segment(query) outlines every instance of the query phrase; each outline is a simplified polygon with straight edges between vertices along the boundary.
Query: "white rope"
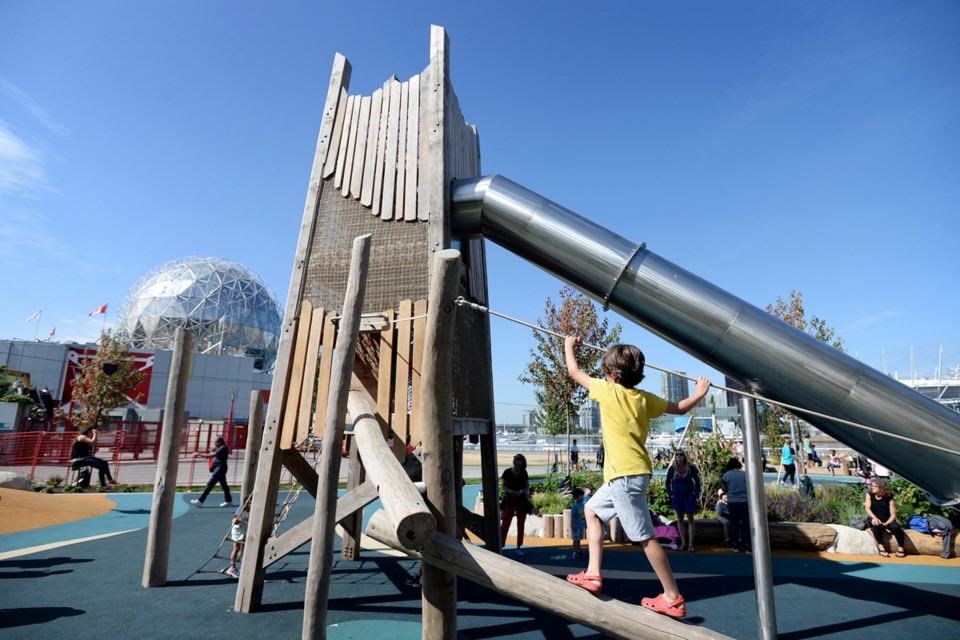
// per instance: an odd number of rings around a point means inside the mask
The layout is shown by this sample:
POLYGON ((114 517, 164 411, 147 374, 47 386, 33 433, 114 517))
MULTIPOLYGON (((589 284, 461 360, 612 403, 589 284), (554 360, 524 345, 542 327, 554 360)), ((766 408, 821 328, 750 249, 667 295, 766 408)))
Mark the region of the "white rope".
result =
MULTIPOLYGON (((776 401, 762 396, 712 383, 713 387, 782 408, 815 416, 856 428, 933 449, 960 456, 960 452, 949 448, 925 442, 858 423, 789 404, 776 401)), ((458 297, 454 302, 460 306, 465 306, 477 311, 502 318, 527 327, 539 332, 545 333, 563 339, 567 336, 550 330, 489 309, 485 306, 467 301, 462 297, 458 297)), ((646 362, 645 366, 695 382, 696 378, 646 362)), ((580 343, 584 346, 603 352, 607 352, 605 348, 587 343, 580 343)))

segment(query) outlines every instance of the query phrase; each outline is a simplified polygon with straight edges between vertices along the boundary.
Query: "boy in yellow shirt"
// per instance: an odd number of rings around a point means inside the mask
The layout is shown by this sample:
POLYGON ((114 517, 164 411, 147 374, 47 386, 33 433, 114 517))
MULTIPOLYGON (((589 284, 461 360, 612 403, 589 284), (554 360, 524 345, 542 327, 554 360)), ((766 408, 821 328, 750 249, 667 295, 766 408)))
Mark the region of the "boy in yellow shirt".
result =
POLYGON ((565 359, 569 377, 589 391, 589 397, 599 403, 605 452, 604 483, 585 507, 589 559, 586 571, 566 576, 568 581, 596 595, 602 592, 601 568, 603 549, 603 524, 617 515, 628 538, 640 543, 663 588, 663 592, 655 598, 643 598, 641 604, 646 608, 679 619, 686 614, 685 600, 680 594, 666 554, 655 538, 646 492, 652 476, 653 468, 646 446, 650 420, 665 413, 684 414, 694 407, 706 394, 711 384, 707 378, 698 377, 694 395, 678 402, 669 402, 657 396, 634 388, 643 378, 644 354, 634 345, 613 345, 603 357, 602 364, 605 380, 591 378, 578 367, 574 348, 581 342, 578 336, 568 336, 565 341, 565 359))

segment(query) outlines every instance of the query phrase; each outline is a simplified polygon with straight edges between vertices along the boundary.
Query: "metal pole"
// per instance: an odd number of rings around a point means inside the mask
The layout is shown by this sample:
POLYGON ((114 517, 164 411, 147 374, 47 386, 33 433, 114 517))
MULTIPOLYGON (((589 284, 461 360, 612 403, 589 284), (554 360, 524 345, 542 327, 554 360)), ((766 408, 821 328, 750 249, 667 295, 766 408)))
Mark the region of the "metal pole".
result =
POLYGON ((748 488, 748 508, 749 514, 758 610, 758 619, 761 640, 770 640, 777 637, 776 617, 772 575, 771 556, 767 520, 761 449, 755 400, 742 398, 740 404, 743 425, 744 455, 748 488))

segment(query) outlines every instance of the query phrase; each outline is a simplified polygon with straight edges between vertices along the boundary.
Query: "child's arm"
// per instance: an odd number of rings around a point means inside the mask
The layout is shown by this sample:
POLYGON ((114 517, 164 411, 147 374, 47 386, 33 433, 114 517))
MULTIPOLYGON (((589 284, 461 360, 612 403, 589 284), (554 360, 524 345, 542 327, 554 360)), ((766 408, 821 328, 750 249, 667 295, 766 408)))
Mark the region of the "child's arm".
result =
POLYGON ((696 382, 694 394, 678 402, 669 402, 665 413, 681 415, 686 413, 695 406, 707 393, 711 385, 710 381, 704 377, 699 377, 696 382))
POLYGON ((580 336, 567 336, 564 343, 565 359, 568 375, 572 379, 584 388, 589 390, 591 378, 579 368, 575 358, 574 347, 580 343, 580 336))

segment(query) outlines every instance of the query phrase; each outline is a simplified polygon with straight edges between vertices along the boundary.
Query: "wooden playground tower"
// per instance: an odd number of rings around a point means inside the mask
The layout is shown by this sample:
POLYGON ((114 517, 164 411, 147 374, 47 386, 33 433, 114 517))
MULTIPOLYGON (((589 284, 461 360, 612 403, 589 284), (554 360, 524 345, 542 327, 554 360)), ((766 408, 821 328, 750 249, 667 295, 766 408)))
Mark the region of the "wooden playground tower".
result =
POLYGON ((373 515, 366 534, 423 561, 423 637, 456 637, 456 575, 621 638, 718 637, 707 630, 686 626, 635 606, 594 596, 561 580, 500 556, 498 489, 489 317, 457 310, 456 296, 484 305, 488 304, 483 240, 464 240, 457 251, 450 250, 451 181, 480 176, 480 153, 476 126, 466 124, 449 78, 449 42, 442 27, 431 28, 430 64, 404 83, 392 76, 370 96, 348 95, 351 66, 341 54, 335 58, 300 229, 272 389, 258 456, 247 539, 235 604, 235 611, 249 613, 260 607, 268 567, 307 542, 311 543, 303 638, 324 638, 335 523, 340 525, 343 559, 359 557, 362 508, 379 497, 385 508, 373 515), (315 515, 275 536, 272 526, 284 467, 317 499, 315 515), (485 517, 477 516, 461 506, 462 445, 464 435, 480 443, 485 517), (409 446, 420 447, 426 494, 422 497, 402 466, 409 446), (323 437, 321 461, 316 471, 299 450, 310 434, 323 437), (342 450, 350 457, 346 495, 336 498, 342 450), (484 540, 485 550, 456 539, 458 526, 484 540))

